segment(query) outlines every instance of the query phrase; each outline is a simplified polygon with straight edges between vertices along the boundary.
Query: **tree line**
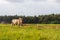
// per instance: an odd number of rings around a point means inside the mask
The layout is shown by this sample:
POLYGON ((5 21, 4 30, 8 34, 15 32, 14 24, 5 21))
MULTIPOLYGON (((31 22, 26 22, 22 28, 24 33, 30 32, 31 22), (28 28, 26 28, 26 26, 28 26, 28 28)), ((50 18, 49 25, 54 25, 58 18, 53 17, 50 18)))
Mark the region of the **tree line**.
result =
POLYGON ((60 14, 48 14, 50 15, 45 15, 33 16, 20 16, 16 15, 14 16, 10 16, 4 15, 6 16, 0 16, 0 23, 4 22, 5 23, 11 23, 11 20, 14 19, 18 19, 19 17, 23 18, 23 23, 27 23, 31 24, 29 23, 38 24, 36 23, 43 24, 60 24, 60 14))

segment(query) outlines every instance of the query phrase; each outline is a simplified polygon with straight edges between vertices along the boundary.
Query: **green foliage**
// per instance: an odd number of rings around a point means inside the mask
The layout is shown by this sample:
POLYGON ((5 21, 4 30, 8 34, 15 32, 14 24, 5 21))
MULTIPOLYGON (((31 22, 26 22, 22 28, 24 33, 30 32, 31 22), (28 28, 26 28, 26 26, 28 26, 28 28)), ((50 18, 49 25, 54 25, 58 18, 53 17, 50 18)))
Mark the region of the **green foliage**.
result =
POLYGON ((36 24, 28 24, 26 26, 22 26, 20 27, 16 25, 16 26, 11 26, 10 24, 0 24, 0 40, 60 40, 60 29, 59 28, 55 28, 55 27, 60 27, 60 24, 38 24, 38 26, 36 24), (38 28, 42 28, 40 30, 38 28), (49 29, 48 27, 50 27, 49 29), (51 27, 52 27, 52 28, 51 27), (54 27, 54 28, 53 28, 54 27))
POLYGON ((11 23, 11 20, 14 19, 18 19, 19 17, 23 18, 23 23, 27 23, 38 24, 36 23, 43 24, 60 24, 60 14, 53 14, 49 15, 45 15, 33 16, 26 16, 28 17, 24 16, 16 16, 18 15, 12 16, 0 16, 0 23, 3 22, 7 23, 11 23))

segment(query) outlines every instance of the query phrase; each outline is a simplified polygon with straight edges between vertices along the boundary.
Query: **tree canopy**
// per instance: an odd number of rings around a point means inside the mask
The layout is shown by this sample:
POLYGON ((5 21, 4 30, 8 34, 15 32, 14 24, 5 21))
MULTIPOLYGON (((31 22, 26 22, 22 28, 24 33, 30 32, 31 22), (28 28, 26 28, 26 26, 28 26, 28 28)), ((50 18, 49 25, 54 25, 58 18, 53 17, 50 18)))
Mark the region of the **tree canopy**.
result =
POLYGON ((29 23, 38 24, 36 23, 43 24, 60 24, 60 14, 52 14, 48 15, 44 15, 34 16, 17 16, 19 15, 11 16, 5 16, 7 15, 3 16, 0 16, 0 23, 3 22, 7 23, 11 23, 11 20, 14 19, 18 19, 19 17, 23 18, 23 23, 29 23))

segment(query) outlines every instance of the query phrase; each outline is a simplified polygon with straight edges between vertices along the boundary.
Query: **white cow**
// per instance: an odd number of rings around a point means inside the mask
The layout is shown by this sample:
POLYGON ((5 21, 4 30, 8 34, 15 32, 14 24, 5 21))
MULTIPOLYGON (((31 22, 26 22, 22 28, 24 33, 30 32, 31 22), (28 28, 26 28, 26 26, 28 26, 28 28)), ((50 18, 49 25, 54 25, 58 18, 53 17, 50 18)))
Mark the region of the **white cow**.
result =
POLYGON ((22 25, 22 18, 18 18, 20 19, 13 19, 12 21, 12 25, 22 25))

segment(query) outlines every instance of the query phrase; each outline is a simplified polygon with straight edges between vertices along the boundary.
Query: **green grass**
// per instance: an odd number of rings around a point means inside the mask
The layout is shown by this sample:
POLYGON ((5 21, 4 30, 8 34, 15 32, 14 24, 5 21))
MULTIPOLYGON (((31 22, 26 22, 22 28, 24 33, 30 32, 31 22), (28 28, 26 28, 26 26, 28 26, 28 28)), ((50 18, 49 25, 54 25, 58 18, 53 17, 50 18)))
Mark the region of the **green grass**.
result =
POLYGON ((20 26, 12 26, 9 24, 0 24, 0 40, 60 40, 60 24, 37 24, 39 25, 33 24, 28 24, 24 26, 18 27, 20 26))

